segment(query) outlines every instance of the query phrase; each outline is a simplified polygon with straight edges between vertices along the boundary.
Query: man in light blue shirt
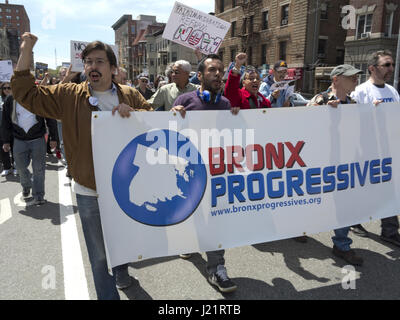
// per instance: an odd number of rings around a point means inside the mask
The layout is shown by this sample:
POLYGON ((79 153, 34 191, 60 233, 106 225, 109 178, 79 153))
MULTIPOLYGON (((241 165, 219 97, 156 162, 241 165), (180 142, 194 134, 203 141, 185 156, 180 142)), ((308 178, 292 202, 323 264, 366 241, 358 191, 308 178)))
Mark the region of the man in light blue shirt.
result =
POLYGON ((290 97, 286 97, 288 89, 276 90, 272 91, 271 88, 273 85, 275 83, 283 81, 287 74, 288 67, 286 61, 280 60, 274 64, 272 74, 267 76, 263 81, 260 87, 259 92, 266 98, 271 102, 272 107, 290 107, 290 97))

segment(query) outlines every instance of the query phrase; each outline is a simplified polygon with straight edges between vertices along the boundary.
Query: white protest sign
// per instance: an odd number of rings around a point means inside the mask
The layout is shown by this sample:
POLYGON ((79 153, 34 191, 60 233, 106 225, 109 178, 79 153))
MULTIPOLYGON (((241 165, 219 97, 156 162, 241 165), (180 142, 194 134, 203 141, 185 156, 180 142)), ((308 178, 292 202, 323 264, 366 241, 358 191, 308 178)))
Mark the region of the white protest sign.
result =
MULTIPOLYGON (((83 51, 86 47, 89 42, 71 40, 71 51, 70 49, 71 56, 72 72, 82 72, 84 69, 84 65, 82 59, 82 53, 83 51)), ((114 45, 110 45, 113 50, 116 57, 118 64, 118 47, 114 45)))
POLYGON ((398 143, 400 136, 400 103, 385 103, 376 108, 372 105, 340 105, 336 108, 326 106, 289 108, 274 108, 267 110, 242 110, 235 116, 229 111, 188 111, 184 119, 167 112, 133 112, 129 119, 113 116, 108 112, 94 112, 92 120, 92 137, 95 173, 103 231, 110 266, 156 257, 177 255, 183 252, 204 252, 265 242, 328 231, 398 214, 400 207, 400 150, 398 143))
POLYGON ((9 82, 11 79, 13 72, 13 68, 12 61, 10 60, 2 60, 4 61, 0 61, 0 82, 9 82))
POLYGON ((193 49, 198 49, 205 54, 217 54, 220 46, 224 38, 230 27, 230 23, 211 15, 205 13, 182 4, 176 1, 175 4, 166 26, 164 30, 163 37, 164 38, 193 49))

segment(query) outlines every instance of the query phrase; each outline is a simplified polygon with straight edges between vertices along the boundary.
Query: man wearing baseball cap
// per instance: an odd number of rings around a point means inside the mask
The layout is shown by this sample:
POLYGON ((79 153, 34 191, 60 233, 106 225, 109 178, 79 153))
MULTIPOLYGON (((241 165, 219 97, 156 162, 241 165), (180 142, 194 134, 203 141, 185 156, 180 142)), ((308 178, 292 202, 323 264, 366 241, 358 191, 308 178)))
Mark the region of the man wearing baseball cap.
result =
POLYGON ((354 91, 358 83, 358 74, 362 74, 362 70, 357 69, 352 66, 347 64, 343 64, 336 67, 332 70, 330 76, 332 83, 328 90, 317 95, 309 102, 308 106, 323 105, 330 105, 336 108, 340 104, 357 103, 350 97, 350 93, 354 91))
POLYGON ((286 61, 280 60, 275 63, 271 74, 264 78, 263 82, 260 86, 259 92, 266 98, 271 102, 271 107, 289 107, 290 105, 289 97, 286 97, 287 93, 287 89, 280 90, 276 90, 272 91, 271 88, 273 84, 279 82, 284 81, 288 71, 288 67, 286 61))
MULTIPOLYGON (((350 97, 350 93, 353 92, 358 83, 358 76, 362 71, 353 67, 353 66, 346 64, 337 66, 333 69, 330 75, 332 83, 328 90, 317 95, 309 102, 308 106, 329 105, 336 108, 340 104, 355 104, 356 102, 350 97)), ((363 259, 355 254, 355 253, 350 247, 352 240, 347 236, 351 227, 346 227, 334 230, 335 235, 332 239, 334 245, 333 248, 333 254, 338 257, 341 258, 350 264, 359 266, 363 264, 363 259)))

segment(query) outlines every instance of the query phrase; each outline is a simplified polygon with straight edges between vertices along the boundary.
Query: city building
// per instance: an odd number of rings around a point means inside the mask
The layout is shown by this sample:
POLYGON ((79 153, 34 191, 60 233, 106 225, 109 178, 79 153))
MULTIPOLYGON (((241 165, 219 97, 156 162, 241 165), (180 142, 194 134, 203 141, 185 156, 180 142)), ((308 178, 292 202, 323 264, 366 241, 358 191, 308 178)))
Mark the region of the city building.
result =
POLYGON ((10 59, 15 63, 17 62, 19 54, 19 50, 21 42, 21 35, 25 32, 30 32, 30 21, 25 9, 23 5, 11 4, 6 0, 5 3, 0 3, 0 28, 5 28, 9 44, 9 55, 8 59, 10 59))
POLYGON ((145 32, 149 25, 151 30, 163 27, 165 25, 157 23, 155 16, 139 15, 136 20, 132 19, 132 15, 123 15, 112 27, 115 33, 115 43, 119 49, 119 65, 128 71, 128 78, 132 79, 140 73, 141 68, 139 67, 143 61, 143 55, 142 51, 146 48, 142 43, 145 32))
POLYGON ((400 9, 400 0, 350 0, 350 5, 354 7, 355 11, 354 23, 353 28, 348 29, 345 45, 346 50, 345 57, 345 62, 351 64, 365 72, 360 78, 360 82, 364 82, 368 78, 367 65, 368 58, 372 52, 384 49, 390 50, 395 58, 399 33, 400 9))
POLYGON ((296 90, 313 94, 316 90, 314 79, 315 75, 315 68, 319 66, 333 66, 344 62, 346 30, 342 26, 342 7, 349 4, 349 0, 215 0, 215 12, 216 16, 232 24, 224 40, 219 53, 223 58, 224 64, 228 65, 240 51, 248 53, 248 63, 261 69, 269 70, 277 60, 285 60, 289 67, 288 79, 296 79, 296 90))
POLYGON ((146 40, 147 66, 147 70, 151 81, 154 81, 157 75, 165 75, 165 72, 167 65, 178 60, 185 60, 191 63, 193 72, 197 70, 198 60, 192 49, 162 38, 162 36, 164 29, 151 33, 150 33, 145 36, 146 40))

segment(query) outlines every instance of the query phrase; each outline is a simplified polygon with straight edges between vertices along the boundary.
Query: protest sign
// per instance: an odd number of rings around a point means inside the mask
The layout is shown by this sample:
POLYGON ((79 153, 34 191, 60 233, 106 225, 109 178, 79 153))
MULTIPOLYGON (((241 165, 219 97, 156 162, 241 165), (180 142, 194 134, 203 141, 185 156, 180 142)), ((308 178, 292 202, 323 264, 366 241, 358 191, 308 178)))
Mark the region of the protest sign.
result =
POLYGON ((287 81, 274 82, 271 86, 270 89, 270 92, 273 92, 277 90, 282 91, 282 90, 286 90, 285 97, 285 99, 288 99, 292 94, 293 96, 295 85, 295 81, 291 80, 287 81))
POLYGON ((1 61, 0 62, 0 82, 9 82, 11 79, 13 72, 12 60, 3 60, 1 61))
POLYGON ((48 71, 48 64, 44 63, 36 62, 35 65, 35 78, 38 80, 43 80, 43 79, 45 75, 48 71))
POLYGON ((217 54, 220 46, 225 36, 229 29, 231 24, 221 19, 189 7, 178 2, 175 2, 175 4, 166 26, 164 30, 163 37, 164 38, 193 49, 193 50, 198 49, 205 54, 217 54))
MULTIPOLYGON (((89 42, 71 40, 71 51, 70 49, 71 56, 72 72, 82 72, 84 69, 84 65, 82 59, 82 53, 83 51, 86 47, 89 42)), ((118 50, 117 46, 113 45, 110 45, 113 50, 116 57, 118 63, 118 50)))
POLYGON ((92 136, 95 171, 101 218, 110 266, 156 257, 176 255, 187 252, 202 252, 254 244, 299 236, 305 233, 310 235, 398 214, 400 207, 400 169, 398 141, 400 137, 400 103, 385 103, 376 108, 372 105, 341 105, 336 109, 327 106, 290 108, 279 108, 241 111, 235 116, 228 111, 188 111, 184 119, 171 113, 153 112, 134 112, 129 119, 113 116, 108 112, 95 112, 92 122, 92 136))

